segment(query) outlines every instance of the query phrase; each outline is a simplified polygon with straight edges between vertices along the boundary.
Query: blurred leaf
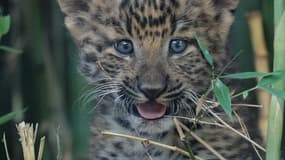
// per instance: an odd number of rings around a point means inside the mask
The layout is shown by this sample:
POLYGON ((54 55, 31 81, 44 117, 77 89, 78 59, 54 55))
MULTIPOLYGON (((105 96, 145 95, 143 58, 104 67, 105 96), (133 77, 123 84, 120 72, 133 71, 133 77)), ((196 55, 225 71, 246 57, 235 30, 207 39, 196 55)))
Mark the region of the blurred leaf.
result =
POLYGON ((11 112, 13 113, 10 113, 0 117, 0 126, 6 123, 14 118, 16 118, 14 117, 18 114, 15 112, 11 112))
POLYGON ((21 52, 23 51, 16 49, 6 46, 1 46, 0 44, 0 50, 2 50, 9 53, 19 54, 23 53, 21 52))
POLYGON ((22 111, 12 112, 2 116, 0 116, 0 126, 13 119, 19 114, 25 112, 26 112, 27 108, 24 108, 22 111))
POLYGON ((0 39, 1 39, 3 35, 7 34, 10 28, 10 16, 0 16, 0 39))
POLYGON ((206 47, 199 39, 196 35, 195 37, 196 39, 200 49, 201 49, 202 53, 206 59, 209 64, 213 67, 213 59, 210 53, 206 47))
POLYGON ((279 71, 275 72, 272 72, 276 74, 269 75, 264 77, 258 82, 257 86, 262 86, 266 87, 266 86, 274 83, 278 81, 280 81, 280 80, 285 78, 285 72, 283 71, 279 71))
POLYGON ((248 79, 260 77, 270 76, 273 75, 273 76, 275 75, 279 76, 277 75, 281 75, 285 74, 285 71, 276 71, 274 72, 267 73, 257 72, 245 72, 241 73, 229 74, 224 76, 220 76, 223 78, 236 79, 248 79))
POLYGON ((221 80, 217 79, 215 83, 214 92, 215 95, 218 101, 221 105, 224 110, 229 117, 232 118, 232 114, 231 101, 231 97, 229 89, 221 80))
POLYGON ((257 87, 275 96, 283 99, 284 101, 285 99, 285 92, 282 90, 275 89, 267 87, 261 86, 257 87))

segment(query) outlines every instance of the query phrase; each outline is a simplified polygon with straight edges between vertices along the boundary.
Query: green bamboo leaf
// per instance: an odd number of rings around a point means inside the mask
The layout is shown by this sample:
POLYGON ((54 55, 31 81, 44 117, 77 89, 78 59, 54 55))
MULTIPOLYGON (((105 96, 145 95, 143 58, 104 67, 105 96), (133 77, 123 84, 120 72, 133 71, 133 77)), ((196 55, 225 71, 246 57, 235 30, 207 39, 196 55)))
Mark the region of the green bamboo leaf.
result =
POLYGON ((242 72, 244 73, 239 73, 224 75, 226 76, 221 76, 222 78, 237 79, 249 79, 253 78, 262 77, 268 75, 268 73, 254 72, 242 72))
POLYGON ((218 101, 221 105, 224 110, 229 117, 232 118, 232 114, 231 101, 231 97, 229 88, 220 80, 218 78, 215 83, 214 92, 215 95, 218 101))
POLYGON ((274 74, 266 76, 265 76, 258 82, 257 86, 263 86, 265 87, 271 84, 273 84, 285 78, 285 72, 283 71, 277 71, 275 72, 271 72, 274 73, 274 74))
POLYGON ((8 33, 8 32, 10 28, 10 16, 0 16, 0 40, 2 36, 8 33))
POLYGON ((24 108, 22 111, 12 112, 2 116, 0 116, 0 126, 9 121, 13 119, 19 114, 26 112, 27 108, 24 108))
POLYGON ((14 117, 18 114, 14 112, 10 113, 9 113, 5 115, 0 117, 0 126, 13 119, 14 118, 16 118, 14 117))
POLYGON ((261 77, 270 76, 284 76, 285 72, 285 71, 277 71, 273 72, 266 73, 258 72, 247 72, 237 73, 225 75, 226 76, 221 76, 222 78, 237 79, 249 79, 261 77))
POLYGON ((1 46, 0 44, 0 50, 10 53, 19 54, 23 53, 22 52, 21 50, 16 49, 6 46, 1 46))
POLYGON ((213 67, 213 62, 214 64, 213 59, 213 58, 208 50, 205 45, 201 42, 197 36, 195 36, 196 39, 199 47, 201 50, 203 55, 209 64, 213 67))
POLYGON ((282 90, 274 89, 269 87, 259 86, 257 87, 271 94, 284 100, 285 100, 285 92, 282 90))

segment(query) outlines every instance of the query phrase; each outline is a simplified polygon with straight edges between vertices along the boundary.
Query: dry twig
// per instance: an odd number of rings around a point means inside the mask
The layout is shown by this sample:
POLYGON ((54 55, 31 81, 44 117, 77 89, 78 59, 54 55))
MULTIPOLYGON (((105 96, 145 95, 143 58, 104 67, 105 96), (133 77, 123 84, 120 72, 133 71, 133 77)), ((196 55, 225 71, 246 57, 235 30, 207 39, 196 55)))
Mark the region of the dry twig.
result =
MULTIPOLYGON (((34 129, 34 125, 30 124, 23 122, 19 123, 21 124, 16 125, 17 130, 20 137, 19 140, 21 142, 24 159, 25 160, 35 160, 35 143, 37 135, 38 125, 37 123, 34 129)), ((40 146, 38 154, 37 160, 41 160, 42 158, 44 147, 45 142, 45 138, 43 137, 41 140, 40 146)))
MULTIPOLYGON (((175 146, 171 146, 154 141, 144 138, 122 134, 106 131, 102 131, 101 134, 107 136, 113 136, 118 137, 125 138, 137 141, 146 143, 154 145, 165 149, 170 150, 174 152, 176 152, 188 157, 190 156, 188 152, 182 149, 175 146)), ((198 160, 203 160, 203 159, 197 156, 194 157, 198 160)))
POLYGON ((176 126, 177 131, 179 135, 181 141, 185 141, 186 137, 186 136, 183 131, 181 127, 180 126, 180 122, 175 116, 174 119, 173 119, 176 126))
POLYGON ((182 128, 188 133, 195 139, 200 143, 207 149, 212 153, 218 158, 220 159, 218 160, 227 160, 220 154, 211 146, 205 141, 193 132, 185 125, 183 123, 176 119, 176 126, 178 126, 178 128, 182 128))
MULTIPOLYGON (((251 138, 247 129, 246 125, 245 124, 237 113, 238 112, 233 111, 233 112, 235 116, 238 120, 241 127, 243 131, 246 135, 247 136, 250 138, 251 138)), ((264 160, 263 159, 260 154, 256 147, 256 146, 251 143, 252 146, 260 160, 264 160)))
POLYGON ((7 160, 10 160, 10 158, 7 145, 6 136, 4 132, 2 142, 3 142, 6 155, 7 160))
POLYGON ((189 122, 201 124, 206 125, 210 125, 217 126, 223 128, 225 128, 225 126, 216 122, 213 122, 203 121, 196 118, 191 118, 179 116, 166 116, 164 117, 168 117, 184 120, 188 120, 189 122))
POLYGON ((40 141, 40 145, 39 149, 38 156, 37 160, 42 160, 43 154, 45 143, 45 137, 42 137, 40 141))
POLYGON ((217 114, 210 110, 207 111, 213 116, 221 123, 226 127, 231 130, 235 133, 239 135, 244 138, 244 139, 248 141, 254 145, 261 150, 265 152, 266 151, 265 148, 258 144, 254 141, 250 139, 250 138, 245 135, 241 133, 237 130, 232 127, 218 116, 217 114))
POLYGON ((23 122, 18 125, 16 125, 17 130, 20 137, 19 141, 21 142, 23 152, 24 160, 35 160, 35 153, 34 148, 35 140, 34 142, 35 137, 34 133, 34 129, 33 125, 27 124, 24 122, 23 122))

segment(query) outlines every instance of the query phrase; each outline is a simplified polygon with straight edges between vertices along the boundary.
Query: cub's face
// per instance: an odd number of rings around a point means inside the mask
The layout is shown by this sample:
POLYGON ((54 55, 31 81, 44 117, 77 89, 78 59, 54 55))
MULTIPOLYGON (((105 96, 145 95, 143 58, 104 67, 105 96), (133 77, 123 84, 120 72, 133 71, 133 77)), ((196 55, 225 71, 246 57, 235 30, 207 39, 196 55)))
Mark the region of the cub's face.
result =
POLYGON ((70 31, 81 50, 81 56, 82 72, 96 88, 94 92, 98 98, 111 94, 115 97, 115 110, 119 112, 121 116, 126 114, 134 120, 138 125, 147 124, 162 123, 162 119, 167 119, 167 117, 174 115, 191 115, 199 97, 209 87, 211 79, 211 70, 200 50, 194 37, 196 34, 213 54, 217 70, 224 65, 228 57, 225 52, 225 48, 227 41, 227 33, 232 22, 231 10, 235 8, 237 4, 237 0, 58 0, 62 9, 66 14, 66 25, 70 31))

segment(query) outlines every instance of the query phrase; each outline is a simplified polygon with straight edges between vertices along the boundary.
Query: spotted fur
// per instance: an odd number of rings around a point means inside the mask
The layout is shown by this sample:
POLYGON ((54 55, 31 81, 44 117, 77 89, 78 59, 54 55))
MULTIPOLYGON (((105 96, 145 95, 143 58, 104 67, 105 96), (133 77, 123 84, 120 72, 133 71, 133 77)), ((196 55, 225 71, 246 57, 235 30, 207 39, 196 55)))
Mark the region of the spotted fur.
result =
MULTIPOLYGON (((151 157, 155 160, 182 160, 189 159, 178 154, 150 145, 146 145, 130 140, 114 137, 102 136, 99 131, 106 130, 148 138, 165 144, 183 146, 178 137, 172 119, 172 115, 186 116, 191 118, 195 118, 195 108, 199 98, 210 86, 212 75, 212 70, 199 48, 195 39, 196 34, 213 54, 215 68, 218 72, 228 63, 230 56, 227 51, 227 37, 233 20, 232 11, 238 5, 238 0, 58 0, 62 10, 66 14, 65 23, 81 51, 81 71, 93 87, 89 96, 98 100, 95 109, 94 122, 91 126, 90 152, 88 159, 93 160, 147 160, 151 157), (170 115, 156 120, 147 120, 135 114, 134 105, 145 102, 154 100, 167 106, 170 115), (169 42, 174 38, 186 39, 189 45, 183 54, 173 55, 169 54, 169 42), (134 54, 128 56, 120 54, 113 46, 120 39, 130 39, 134 46, 134 54), (146 93, 146 88, 150 95, 146 93)), ((256 159, 250 145, 237 135, 230 131, 216 126, 203 125, 195 127, 195 133, 206 141, 228 159, 256 159)), ((205 159, 217 159, 207 149, 193 139, 190 140, 194 154, 205 159)), ((241 114, 244 121, 252 120, 245 109, 241 114)), ((205 111, 204 119, 214 121, 205 111)), ((232 124, 239 129, 236 119, 232 124)), ((227 116, 222 116, 226 120, 227 116)))

